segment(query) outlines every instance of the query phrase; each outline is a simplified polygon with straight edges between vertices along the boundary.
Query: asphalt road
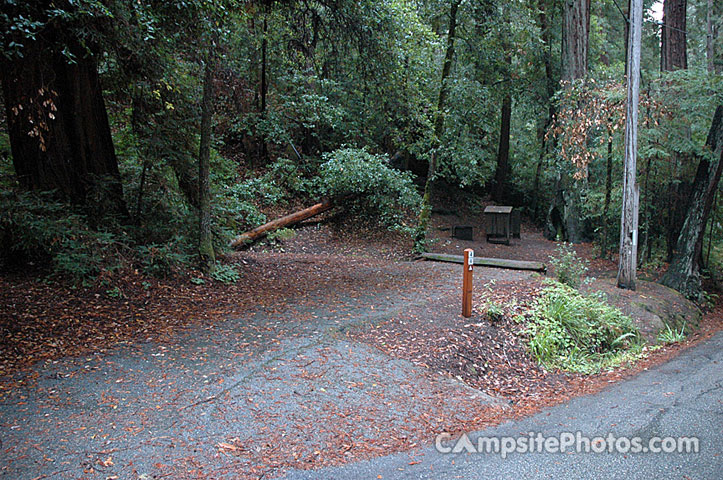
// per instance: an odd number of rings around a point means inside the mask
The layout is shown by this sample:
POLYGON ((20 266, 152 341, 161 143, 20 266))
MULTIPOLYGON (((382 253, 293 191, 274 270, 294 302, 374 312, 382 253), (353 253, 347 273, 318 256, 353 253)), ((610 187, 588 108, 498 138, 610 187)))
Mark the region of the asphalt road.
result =
MULTIPOLYGON (((520 421, 505 423, 495 428, 469 434, 470 446, 478 446, 478 437, 514 437, 511 441, 539 434, 546 438, 569 439, 568 433, 591 439, 612 435, 623 450, 628 444, 619 437, 640 437, 643 449, 653 437, 696 437, 699 443, 699 453, 603 453, 579 453, 568 451, 564 453, 512 453, 503 459, 501 454, 469 452, 441 454, 432 446, 413 456, 403 453, 331 469, 288 472, 286 479, 500 479, 504 478, 527 479, 718 479, 723 478, 723 370, 723 331, 711 339, 666 363, 594 395, 578 398, 520 421)), ((654 440, 652 447, 659 449, 671 447, 672 443, 654 440)), ((456 441, 441 441, 442 448, 455 447, 456 441)), ((581 440, 581 448, 586 449, 586 443, 581 440)))

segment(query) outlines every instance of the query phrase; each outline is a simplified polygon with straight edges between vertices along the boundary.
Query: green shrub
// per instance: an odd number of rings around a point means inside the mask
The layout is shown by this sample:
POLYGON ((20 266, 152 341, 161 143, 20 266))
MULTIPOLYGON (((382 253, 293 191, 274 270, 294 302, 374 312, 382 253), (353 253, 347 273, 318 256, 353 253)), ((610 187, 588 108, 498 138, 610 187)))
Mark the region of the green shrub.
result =
POLYGON ((626 352, 631 351, 635 352, 643 344, 639 332, 630 318, 624 315, 617 309, 603 302, 600 296, 585 296, 569 286, 558 283, 554 283, 543 290, 532 309, 528 329, 530 351, 537 361, 546 367, 584 373, 592 373, 621 362, 626 352))
POLYGON ((0 248, 4 263, 37 262, 43 264, 49 264, 55 273, 72 277, 76 280, 85 280, 93 278, 103 270, 115 269, 118 265, 118 245, 115 233, 92 229, 88 218, 67 204, 55 200, 51 192, 38 193, 30 192, 0 191, 0 248))
POLYGON ((183 251, 184 240, 183 237, 177 236, 167 243, 159 244, 139 245, 136 250, 144 272, 150 275, 161 278, 170 275, 180 267, 189 265, 193 257, 183 251))
POLYGON ((292 229, 288 228, 282 228, 271 232, 267 235, 267 239, 272 242, 281 242, 292 238, 296 236, 296 232, 292 229))
POLYGON ((577 254, 571 244, 565 243, 560 243, 556 249, 556 255, 549 257, 554 269, 557 280, 562 283, 571 287, 576 288, 581 284, 588 271, 588 264, 587 260, 581 259, 577 254))
POLYGON ((387 157, 382 155, 374 155, 363 149, 343 148, 323 155, 324 162, 321 166, 317 183, 317 189, 322 196, 345 198, 345 204, 354 209, 356 213, 373 217, 381 224, 393 229, 398 229, 411 233, 412 227, 405 222, 406 216, 411 213, 417 213, 422 200, 414 185, 410 172, 401 172, 389 167, 387 157))

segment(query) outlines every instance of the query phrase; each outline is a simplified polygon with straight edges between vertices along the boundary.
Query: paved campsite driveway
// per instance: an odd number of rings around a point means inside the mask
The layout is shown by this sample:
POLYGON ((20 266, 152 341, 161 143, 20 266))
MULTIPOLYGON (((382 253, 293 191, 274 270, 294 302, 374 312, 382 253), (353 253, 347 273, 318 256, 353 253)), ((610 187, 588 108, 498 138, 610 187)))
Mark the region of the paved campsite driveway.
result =
MULTIPOLYGON (((337 468, 310 472, 290 472, 285 478, 297 480, 354 478, 365 479, 505 479, 719 479, 723 476, 723 331, 708 341, 670 361, 594 395, 577 398, 528 418, 469 435, 472 443, 477 446, 477 437, 517 437, 539 432, 546 437, 558 437, 563 432, 579 432, 585 437, 607 436, 610 432, 616 436, 639 437, 645 440, 655 437, 698 437, 700 453, 679 454, 559 453, 512 454, 503 460, 500 455, 471 453, 440 454, 433 448, 427 448, 411 462, 409 456, 403 453, 337 468)), ((454 446, 453 442, 443 442, 442 446, 454 446)))
MULTIPOLYGON (((494 401, 489 396, 402 360, 391 358, 366 345, 348 341, 344 330, 361 323, 371 323, 446 295, 458 296, 457 269, 454 265, 412 264, 359 267, 354 277, 367 277, 364 292, 351 294, 340 285, 339 292, 313 291, 301 298, 286 298, 279 307, 259 309, 240 318, 189 328, 187 332, 163 342, 140 341, 119 345, 110 351, 43 364, 21 375, 27 386, 9 391, 0 404, 0 477, 15 480, 45 478, 69 479, 250 478, 275 474, 281 465, 322 465, 367 457, 423 443, 436 422, 463 421, 494 401), (410 271, 430 270, 413 289, 403 281, 410 271), (373 287, 383 276, 386 287, 373 287), (399 289, 387 288, 397 278, 399 289)), ((493 274, 479 269, 479 279, 493 274)), ((460 305, 456 302, 450 308, 456 315, 460 305)))
MULTIPOLYGON (((347 283, 344 271, 335 286, 309 287, 303 295, 280 297, 279 305, 262 307, 227 321, 194 323, 186 331, 160 342, 143 339, 118 345, 107 352, 45 362, 18 376, 25 385, 8 391, 0 400, 0 479, 48 479, 267 478, 282 474, 291 465, 301 469, 289 472, 289 478, 393 478, 478 478, 505 477, 519 471, 531 478, 536 469, 557 477, 563 470, 575 476, 644 464, 648 472, 690 472, 690 478, 716 478, 719 467, 721 431, 720 368, 721 334, 705 346, 645 375, 593 397, 582 398, 517 424, 504 424, 496 432, 580 430, 592 432, 659 432, 668 435, 700 433, 705 452, 694 457, 573 457, 518 456, 513 462, 478 456, 460 457, 440 456, 419 447, 429 443, 431 434, 507 408, 481 392, 405 360, 393 358, 368 345, 350 340, 349 329, 378 322, 411 310, 424 311, 428 305, 454 316, 459 314, 459 267, 445 264, 372 264, 359 260, 347 283), (348 463, 363 458, 377 457, 396 451, 411 451, 362 463, 348 463), (307 469, 348 462, 342 469, 303 471, 307 469)), ((477 286, 493 279, 521 280, 529 274, 479 268, 474 275, 477 286)))

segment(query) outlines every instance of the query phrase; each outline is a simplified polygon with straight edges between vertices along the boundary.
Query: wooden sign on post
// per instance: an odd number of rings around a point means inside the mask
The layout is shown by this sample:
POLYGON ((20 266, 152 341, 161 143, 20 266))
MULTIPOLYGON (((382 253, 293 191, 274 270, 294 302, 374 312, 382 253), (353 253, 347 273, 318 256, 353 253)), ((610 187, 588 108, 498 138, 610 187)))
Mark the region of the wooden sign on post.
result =
POLYGON ((472 292, 473 276, 474 254, 473 250, 468 248, 464 250, 463 277, 463 298, 462 315, 465 317, 470 317, 472 313, 472 292))

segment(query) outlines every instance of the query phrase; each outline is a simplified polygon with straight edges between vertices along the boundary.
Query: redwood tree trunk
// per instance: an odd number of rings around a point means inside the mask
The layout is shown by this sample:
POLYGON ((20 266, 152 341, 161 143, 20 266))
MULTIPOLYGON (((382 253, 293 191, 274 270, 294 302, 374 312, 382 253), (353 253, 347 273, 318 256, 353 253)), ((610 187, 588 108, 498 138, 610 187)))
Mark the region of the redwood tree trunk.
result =
POLYGON ((539 13, 538 20, 541 34, 541 38, 546 47, 543 53, 543 60, 545 68, 546 80, 546 91, 547 95, 545 99, 548 106, 548 113, 540 129, 538 127, 538 138, 540 142, 540 154, 536 168, 533 186, 534 202, 533 210, 535 218, 538 218, 542 195, 540 189, 540 179, 544 162, 548 152, 548 147, 546 139, 546 135, 555 115, 555 105, 552 99, 554 95, 557 83, 553 75, 552 66, 552 60, 550 27, 547 17, 545 0, 538 0, 538 5, 539 13))
MULTIPOLYGON (((562 66, 562 79, 568 81, 583 79, 587 72, 587 67, 590 15, 590 0, 564 0, 563 5, 562 66)), ((572 243, 578 243, 587 240, 587 232, 581 217, 582 213, 580 189, 584 188, 585 182, 573 181, 567 173, 563 171, 559 176, 557 184, 559 190, 554 197, 553 204, 548 211, 547 225, 552 225, 558 220, 551 218, 553 214, 560 215, 563 239, 572 243)))
POLYGON ((690 205, 678 241, 674 258, 662 280, 663 284, 675 289, 687 296, 693 298, 697 297, 700 292, 700 262, 705 228, 715 194, 723 168, 723 105, 719 105, 716 110, 706 143, 712 153, 711 157, 705 156, 700 159, 693 187, 690 205))
POLYGON ((51 24, 35 41, 27 41, 22 51, 23 56, 3 61, 1 76, 14 167, 20 184, 30 190, 56 190, 63 198, 88 208, 89 213, 96 218, 108 213, 127 215, 119 172, 95 58, 79 45, 70 45, 66 47, 76 56, 72 65, 61 52, 60 35, 51 24))
POLYGON ((661 65, 661 71, 670 71, 687 68, 686 27, 686 16, 687 0, 665 0, 663 12, 663 24, 661 28, 661 53, 660 57, 661 65))
POLYGON ((584 78, 587 72, 588 46, 590 19, 590 0, 565 0, 563 6, 563 42, 562 65, 562 79, 568 81, 584 78))
POLYGON ((495 176, 495 187, 493 193, 494 199, 499 202, 505 200, 507 189, 507 179, 509 170, 510 134, 511 110, 512 100, 511 95, 508 91, 504 97, 501 109, 500 135, 495 176))

